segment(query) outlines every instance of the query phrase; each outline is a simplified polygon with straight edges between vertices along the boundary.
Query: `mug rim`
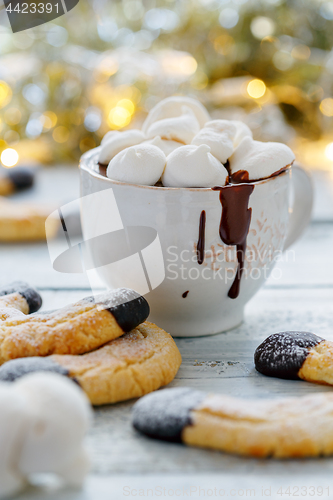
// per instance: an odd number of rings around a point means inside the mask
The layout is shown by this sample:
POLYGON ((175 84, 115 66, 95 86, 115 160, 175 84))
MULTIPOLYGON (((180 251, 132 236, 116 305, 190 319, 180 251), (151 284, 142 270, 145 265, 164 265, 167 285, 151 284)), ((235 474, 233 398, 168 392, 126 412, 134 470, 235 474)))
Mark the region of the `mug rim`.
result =
MULTIPOLYGON (((93 157, 98 154, 101 148, 100 146, 86 152, 80 157, 79 166, 80 170, 82 168, 94 177, 105 182, 122 186, 126 186, 138 188, 162 191, 199 192, 212 192, 212 187, 176 187, 156 186, 137 184, 120 181, 115 180, 102 175, 100 173, 89 167, 89 162, 93 161, 93 157)), ((288 165, 286 169, 276 175, 270 177, 255 181, 244 183, 230 184, 233 185, 259 185, 264 184, 290 172, 292 165, 288 165)))

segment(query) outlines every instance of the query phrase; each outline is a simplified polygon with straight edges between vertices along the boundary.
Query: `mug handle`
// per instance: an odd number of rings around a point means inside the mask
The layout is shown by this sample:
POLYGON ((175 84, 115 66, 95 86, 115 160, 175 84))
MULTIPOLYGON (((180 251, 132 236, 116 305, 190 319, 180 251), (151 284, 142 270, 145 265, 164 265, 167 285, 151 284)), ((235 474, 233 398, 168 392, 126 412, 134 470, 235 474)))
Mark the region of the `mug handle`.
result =
POLYGON ((291 246, 301 235, 307 226, 310 220, 313 206, 314 196, 314 190, 312 178, 309 173, 298 165, 294 165, 292 168, 292 187, 294 198, 289 221, 288 233, 285 241, 283 250, 285 250, 291 246))

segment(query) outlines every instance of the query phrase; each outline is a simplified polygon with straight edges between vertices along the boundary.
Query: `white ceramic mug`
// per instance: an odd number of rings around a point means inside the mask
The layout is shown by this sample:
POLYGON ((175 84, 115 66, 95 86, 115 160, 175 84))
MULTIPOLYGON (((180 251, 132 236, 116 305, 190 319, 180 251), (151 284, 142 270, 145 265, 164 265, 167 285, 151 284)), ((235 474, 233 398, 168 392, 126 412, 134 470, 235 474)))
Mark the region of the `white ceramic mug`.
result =
MULTIPOLYGON (((236 327, 242 322, 245 304, 251 299, 268 277, 275 264, 277 255, 291 245, 300 235, 310 220, 313 198, 312 181, 304 170, 296 166, 274 177, 253 183, 254 188, 247 204, 252 211, 246 246, 245 267, 240 279, 240 290, 237 298, 230 298, 228 294, 234 280, 238 264, 235 246, 227 246, 221 239, 219 232, 222 210, 218 191, 207 188, 174 188, 134 185, 112 180, 100 174, 97 162, 99 147, 83 155, 80 165, 82 197, 107 190, 103 196, 115 200, 124 227, 138 226, 152 228, 158 236, 152 245, 158 254, 160 244, 164 262, 165 277, 156 281, 157 285, 145 294, 151 308, 150 320, 175 336, 186 337, 213 334, 236 327), (197 251, 200 220, 204 211, 206 217, 204 251, 204 261, 199 264, 197 251)), ((119 286, 135 286, 135 278, 130 263, 118 266, 104 265, 108 246, 105 241, 94 245, 90 256, 98 273, 106 285, 112 288, 119 286)), ((103 209, 94 202, 82 205, 81 215, 84 238, 88 245, 95 238, 98 221, 112 216, 107 209, 103 209)), ((148 269, 153 269, 154 263, 147 252, 145 261, 148 269)))

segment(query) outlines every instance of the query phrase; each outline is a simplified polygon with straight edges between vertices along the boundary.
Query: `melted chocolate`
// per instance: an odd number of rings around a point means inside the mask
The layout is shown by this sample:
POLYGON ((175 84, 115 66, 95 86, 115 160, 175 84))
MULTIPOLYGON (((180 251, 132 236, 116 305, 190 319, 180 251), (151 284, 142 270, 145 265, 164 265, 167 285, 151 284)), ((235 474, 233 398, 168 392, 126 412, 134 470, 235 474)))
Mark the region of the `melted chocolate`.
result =
POLYGON ((189 292, 189 290, 188 290, 186 291, 182 294, 183 299, 184 298, 186 298, 189 292))
POLYGON ((246 183, 250 183, 257 182, 275 177, 286 171, 291 166, 287 166, 280 169, 272 174, 268 177, 264 177, 259 179, 253 180, 249 179, 249 175, 248 171, 244 170, 240 170, 236 172, 230 176, 230 182, 234 184, 246 183))
POLYGON ((249 175, 248 171, 244 170, 239 170, 230 176, 230 179, 232 183, 236 183, 236 184, 240 183, 244 183, 249 182, 249 175))
POLYGON ((106 175, 107 165, 103 165, 99 163, 98 164, 100 176, 101 175, 105 177, 107 177, 106 175))
POLYGON ((227 295, 233 299, 238 297, 240 289, 240 282, 244 267, 244 263, 246 247, 246 242, 251 219, 252 209, 248 207, 249 199, 254 189, 254 185, 248 184, 217 186, 211 189, 220 191, 220 200, 222 207, 222 213, 219 231, 221 239, 226 245, 236 245, 238 265, 233 283, 227 295))
POLYGON ((204 262, 205 254, 205 233, 206 217, 206 213, 203 209, 200 216, 199 227, 199 235, 197 245, 197 260, 200 265, 204 262))
POLYGON ((307 332, 302 332, 288 331, 271 335, 262 342, 257 348, 255 352, 254 359, 256 370, 265 375, 286 379, 298 379, 298 373, 307 357, 311 348, 317 345, 324 340, 313 333, 307 332))

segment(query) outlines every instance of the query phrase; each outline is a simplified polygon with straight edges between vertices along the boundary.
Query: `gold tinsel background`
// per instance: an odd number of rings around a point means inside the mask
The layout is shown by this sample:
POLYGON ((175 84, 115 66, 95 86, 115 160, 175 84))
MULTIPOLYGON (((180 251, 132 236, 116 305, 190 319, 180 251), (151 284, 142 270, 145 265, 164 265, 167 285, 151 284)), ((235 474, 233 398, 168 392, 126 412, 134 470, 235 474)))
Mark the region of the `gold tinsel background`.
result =
POLYGON ((48 163, 77 161, 82 153, 99 144, 102 136, 110 129, 119 129, 138 126, 146 114, 160 98, 173 94, 184 94, 200 98, 214 117, 238 118, 248 123, 257 139, 286 142, 295 149, 298 159, 310 167, 329 168, 333 167, 333 49, 333 2, 313 0, 159 0, 81 0, 76 8, 54 22, 16 34, 11 33, 5 11, 0 11, 0 152, 3 166, 12 166, 18 163, 35 161, 48 163))

